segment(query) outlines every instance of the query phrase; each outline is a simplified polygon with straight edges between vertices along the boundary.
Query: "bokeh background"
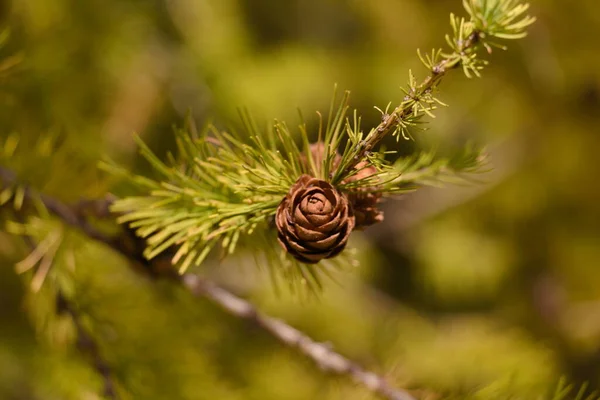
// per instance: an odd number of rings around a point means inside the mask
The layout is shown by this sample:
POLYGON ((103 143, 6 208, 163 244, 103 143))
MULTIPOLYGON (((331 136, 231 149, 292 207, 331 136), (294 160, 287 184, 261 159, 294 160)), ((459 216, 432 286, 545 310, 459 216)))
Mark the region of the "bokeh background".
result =
MULTIPOLYGON (((396 144, 401 155, 433 144, 451 154, 470 140, 487 144, 494 170, 481 176, 481 185, 425 189, 385 203, 385 221, 352 238, 360 266, 338 275, 339 284, 327 284, 319 299, 276 294, 263 272, 247 265, 245 252, 223 263, 211 258, 200 270, 273 315, 280 317, 421 397, 435 399, 546 399, 562 377, 578 386, 587 381, 591 390, 600 388, 600 206, 599 118, 600 108, 600 6, 594 1, 533 0, 531 12, 539 18, 526 39, 510 43, 508 52, 494 52, 482 79, 467 79, 456 71, 442 83, 440 98, 449 105, 415 141, 396 144)), ((298 107, 314 127, 317 110, 327 111, 334 86, 352 91, 351 104, 363 115, 365 126, 375 125, 381 116, 373 107, 398 102, 410 69, 424 77, 415 50, 443 46, 450 12, 463 11, 459 0, 21 0, 1 3, 0 19, 12 32, 0 53, 0 136, 20 135, 20 149, 11 165, 20 178, 65 201, 127 192, 127 188, 96 170, 97 161, 107 156, 144 175, 149 167, 138 156, 132 133, 137 132, 161 156, 173 147, 172 125, 180 125, 188 110, 199 125, 236 126, 238 107, 247 107, 260 120, 282 119, 295 126, 298 107)), ((347 379, 330 376, 261 331, 164 282, 153 281, 136 274, 124 259, 68 230, 64 240, 71 250, 63 267, 76 300, 113 370, 123 399, 371 399, 371 395, 347 379)), ((75 348, 69 319, 53 317, 51 298, 31 291, 28 274, 16 275, 14 265, 29 253, 20 239, 3 232, 0 237, 0 398, 9 400, 98 399, 102 382, 75 348)))

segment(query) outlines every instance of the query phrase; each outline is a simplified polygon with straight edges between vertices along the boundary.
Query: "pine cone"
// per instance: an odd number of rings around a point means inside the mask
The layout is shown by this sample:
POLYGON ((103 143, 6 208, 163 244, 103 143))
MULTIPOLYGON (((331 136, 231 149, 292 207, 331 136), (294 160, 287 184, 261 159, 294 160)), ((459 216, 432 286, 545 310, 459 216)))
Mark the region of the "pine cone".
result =
MULTIPOLYGON (((365 189, 356 189, 349 192, 348 197, 349 201, 352 205, 355 217, 355 229, 363 229, 369 226, 384 220, 383 212, 378 210, 377 206, 381 197, 381 193, 377 192, 371 192, 365 189)), ((366 178, 378 172, 377 169, 371 165, 365 167, 366 163, 363 161, 356 166, 358 172, 347 180, 350 182, 366 178)))
POLYGON ((330 258, 341 252, 345 247, 349 236, 355 225, 355 219, 350 206, 346 197, 329 183, 307 175, 302 175, 292 187, 278 207, 275 219, 278 232, 278 240, 285 250, 300 261, 309 264, 316 263, 325 258, 330 258))

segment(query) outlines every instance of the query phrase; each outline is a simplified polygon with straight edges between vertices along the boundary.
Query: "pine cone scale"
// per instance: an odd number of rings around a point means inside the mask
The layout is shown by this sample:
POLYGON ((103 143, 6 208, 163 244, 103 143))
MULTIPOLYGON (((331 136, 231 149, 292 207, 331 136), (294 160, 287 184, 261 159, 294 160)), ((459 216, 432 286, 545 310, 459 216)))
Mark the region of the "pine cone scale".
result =
POLYGON ((330 249, 334 245, 339 242, 338 239, 340 235, 340 233, 338 232, 323 239, 318 241, 314 242, 311 243, 310 248, 322 251, 330 249))
POLYGON ((287 245, 286 248, 289 252, 290 249, 296 252, 306 254, 304 253, 308 253, 308 249, 304 246, 293 240, 292 240, 288 237, 283 236, 282 238, 287 245))
POLYGON ((333 231, 339 226, 340 222, 346 218, 347 218, 347 214, 341 213, 339 213, 336 218, 322 225, 320 229, 324 232, 329 232, 333 231))
POLYGON ((318 230, 312 230, 305 228, 301 225, 297 224, 295 228, 295 237, 302 241, 317 241, 322 240, 328 236, 328 231, 320 229, 318 230))
POLYGON ((302 203, 302 208, 306 210, 308 214, 313 214, 322 215, 329 214, 333 211, 334 205, 336 205, 337 201, 332 193, 328 193, 326 192, 322 193, 318 192, 318 189, 314 189, 307 192, 306 197, 303 198, 302 203))
POLYGON ((310 214, 306 216, 306 217, 310 224, 314 226, 319 227, 325 224, 329 221, 331 220, 331 216, 329 214, 325 215, 314 214, 310 214))

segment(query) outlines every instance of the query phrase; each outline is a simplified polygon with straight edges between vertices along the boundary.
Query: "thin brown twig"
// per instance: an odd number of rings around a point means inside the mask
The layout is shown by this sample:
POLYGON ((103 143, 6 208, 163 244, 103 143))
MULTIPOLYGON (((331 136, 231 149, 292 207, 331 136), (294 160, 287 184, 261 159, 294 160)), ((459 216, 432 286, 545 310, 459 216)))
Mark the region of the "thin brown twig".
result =
MULTIPOLYGON (((394 388, 381 376, 366 369, 336 352, 329 345, 317 342, 304 333, 282 321, 264 314, 251 304, 212 282, 193 274, 187 273, 180 277, 179 282, 195 296, 201 296, 208 299, 232 315, 252 322, 287 346, 295 348, 324 370, 341 375, 346 375, 352 378, 354 382, 364 387, 382 398, 389 400, 415 400, 413 396, 404 390, 394 388)), ((76 211, 79 207, 72 207, 50 196, 39 194, 27 187, 25 193, 25 200, 39 199, 51 213, 67 224, 82 231, 89 237, 106 245, 133 261, 146 264, 151 263, 138 254, 133 252, 125 246, 119 238, 112 238, 95 229, 81 212, 76 211)), ((16 183, 17 179, 13 172, 0 166, 0 177, 3 186, 16 183)), ((108 198, 100 201, 107 203, 99 209, 107 209, 113 200, 108 198)), ((109 369, 98 368, 99 364, 94 366, 104 376, 103 372, 110 374, 109 369)), ((65 309, 74 317, 78 314, 65 309)))
POLYGON ((336 352, 327 344, 317 342, 304 333, 282 321, 264 314, 259 311, 250 303, 236 296, 211 282, 192 274, 185 274, 182 278, 183 285, 197 296, 202 296, 209 299, 231 314, 254 323, 286 345, 297 349, 316 363, 319 367, 325 371, 341 375, 348 375, 357 383, 383 398, 391 400, 414 400, 414 397, 405 391, 391 387, 383 377, 372 372, 366 370, 359 365, 336 352))
MULTIPOLYGON (((42 202, 48 211, 57 216, 67 224, 76 227, 92 239, 99 241, 112 246, 113 239, 94 228, 81 213, 75 212, 72 208, 50 196, 35 191, 29 186, 25 184, 20 184, 24 191, 24 199, 32 202, 38 200, 42 202)), ((0 180, 2 183, 2 187, 7 187, 20 183, 14 172, 4 167, 0 167, 0 180)))

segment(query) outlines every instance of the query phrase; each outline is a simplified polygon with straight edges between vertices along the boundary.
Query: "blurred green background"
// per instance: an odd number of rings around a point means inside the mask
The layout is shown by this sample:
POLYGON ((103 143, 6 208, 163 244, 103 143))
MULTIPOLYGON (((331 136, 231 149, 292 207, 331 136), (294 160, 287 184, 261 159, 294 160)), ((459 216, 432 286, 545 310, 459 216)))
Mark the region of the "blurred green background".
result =
MULTIPOLYGON (((588 381, 591 389, 600 389, 600 165, 598 158, 600 99, 600 7, 596 1, 533 0, 531 13, 539 18, 526 39, 510 43, 508 52, 494 52, 482 79, 468 80, 456 71, 443 82, 440 98, 451 107, 440 110, 428 131, 398 145, 403 155, 434 142, 449 153, 471 140, 487 144, 494 170, 480 177, 482 185, 423 190, 385 203, 385 221, 352 238, 361 266, 339 274, 340 285, 328 283, 320 299, 303 299, 287 294, 275 294, 264 273, 251 267, 244 252, 221 264, 214 258, 199 270, 261 307, 385 376, 396 386, 409 388, 425 399, 544 399, 563 375, 577 385, 588 381)), ((143 174, 149 167, 138 157, 132 134, 137 131, 160 155, 173 147, 172 126, 180 124, 189 109, 199 125, 236 126, 238 107, 246 107, 265 122, 277 117, 295 126, 298 107, 314 127, 317 110, 328 110, 334 84, 352 91, 351 104, 363 115, 365 126, 375 125, 381 116, 373 107, 398 102, 410 68, 421 78, 425 73, 414 50, 443 46, 450 12, 462 13, 459 0, 22 0, 0 3, 0 19, 12 32, 0 54, 0 136, 19 133, 22 148, 13 162, 20 178, 65 201, 125 192, 119 183, 96 171, 97 162, 106 155, 143 174), (45 139, 56 137, 62 151, 50 150, 45 139)), ((371 399, 371 395, 345 378, 331 377, 260 330, 226 314, 207 301, 198 300, 164 282, 153 282, 131 271, 124 259, 68 230, 65 237, 68 259, 51 278, 69 276, 69 286, 116 377, 122 399, 371 399)), ((51 296, 30 291, 27 275, 17 275, 13 266, 29 252, 21 240, 3 232, 0 237, 0 400, 100 399, 101 380, 73 347, 73 328, 68 319, 53 317, 51 296)))

